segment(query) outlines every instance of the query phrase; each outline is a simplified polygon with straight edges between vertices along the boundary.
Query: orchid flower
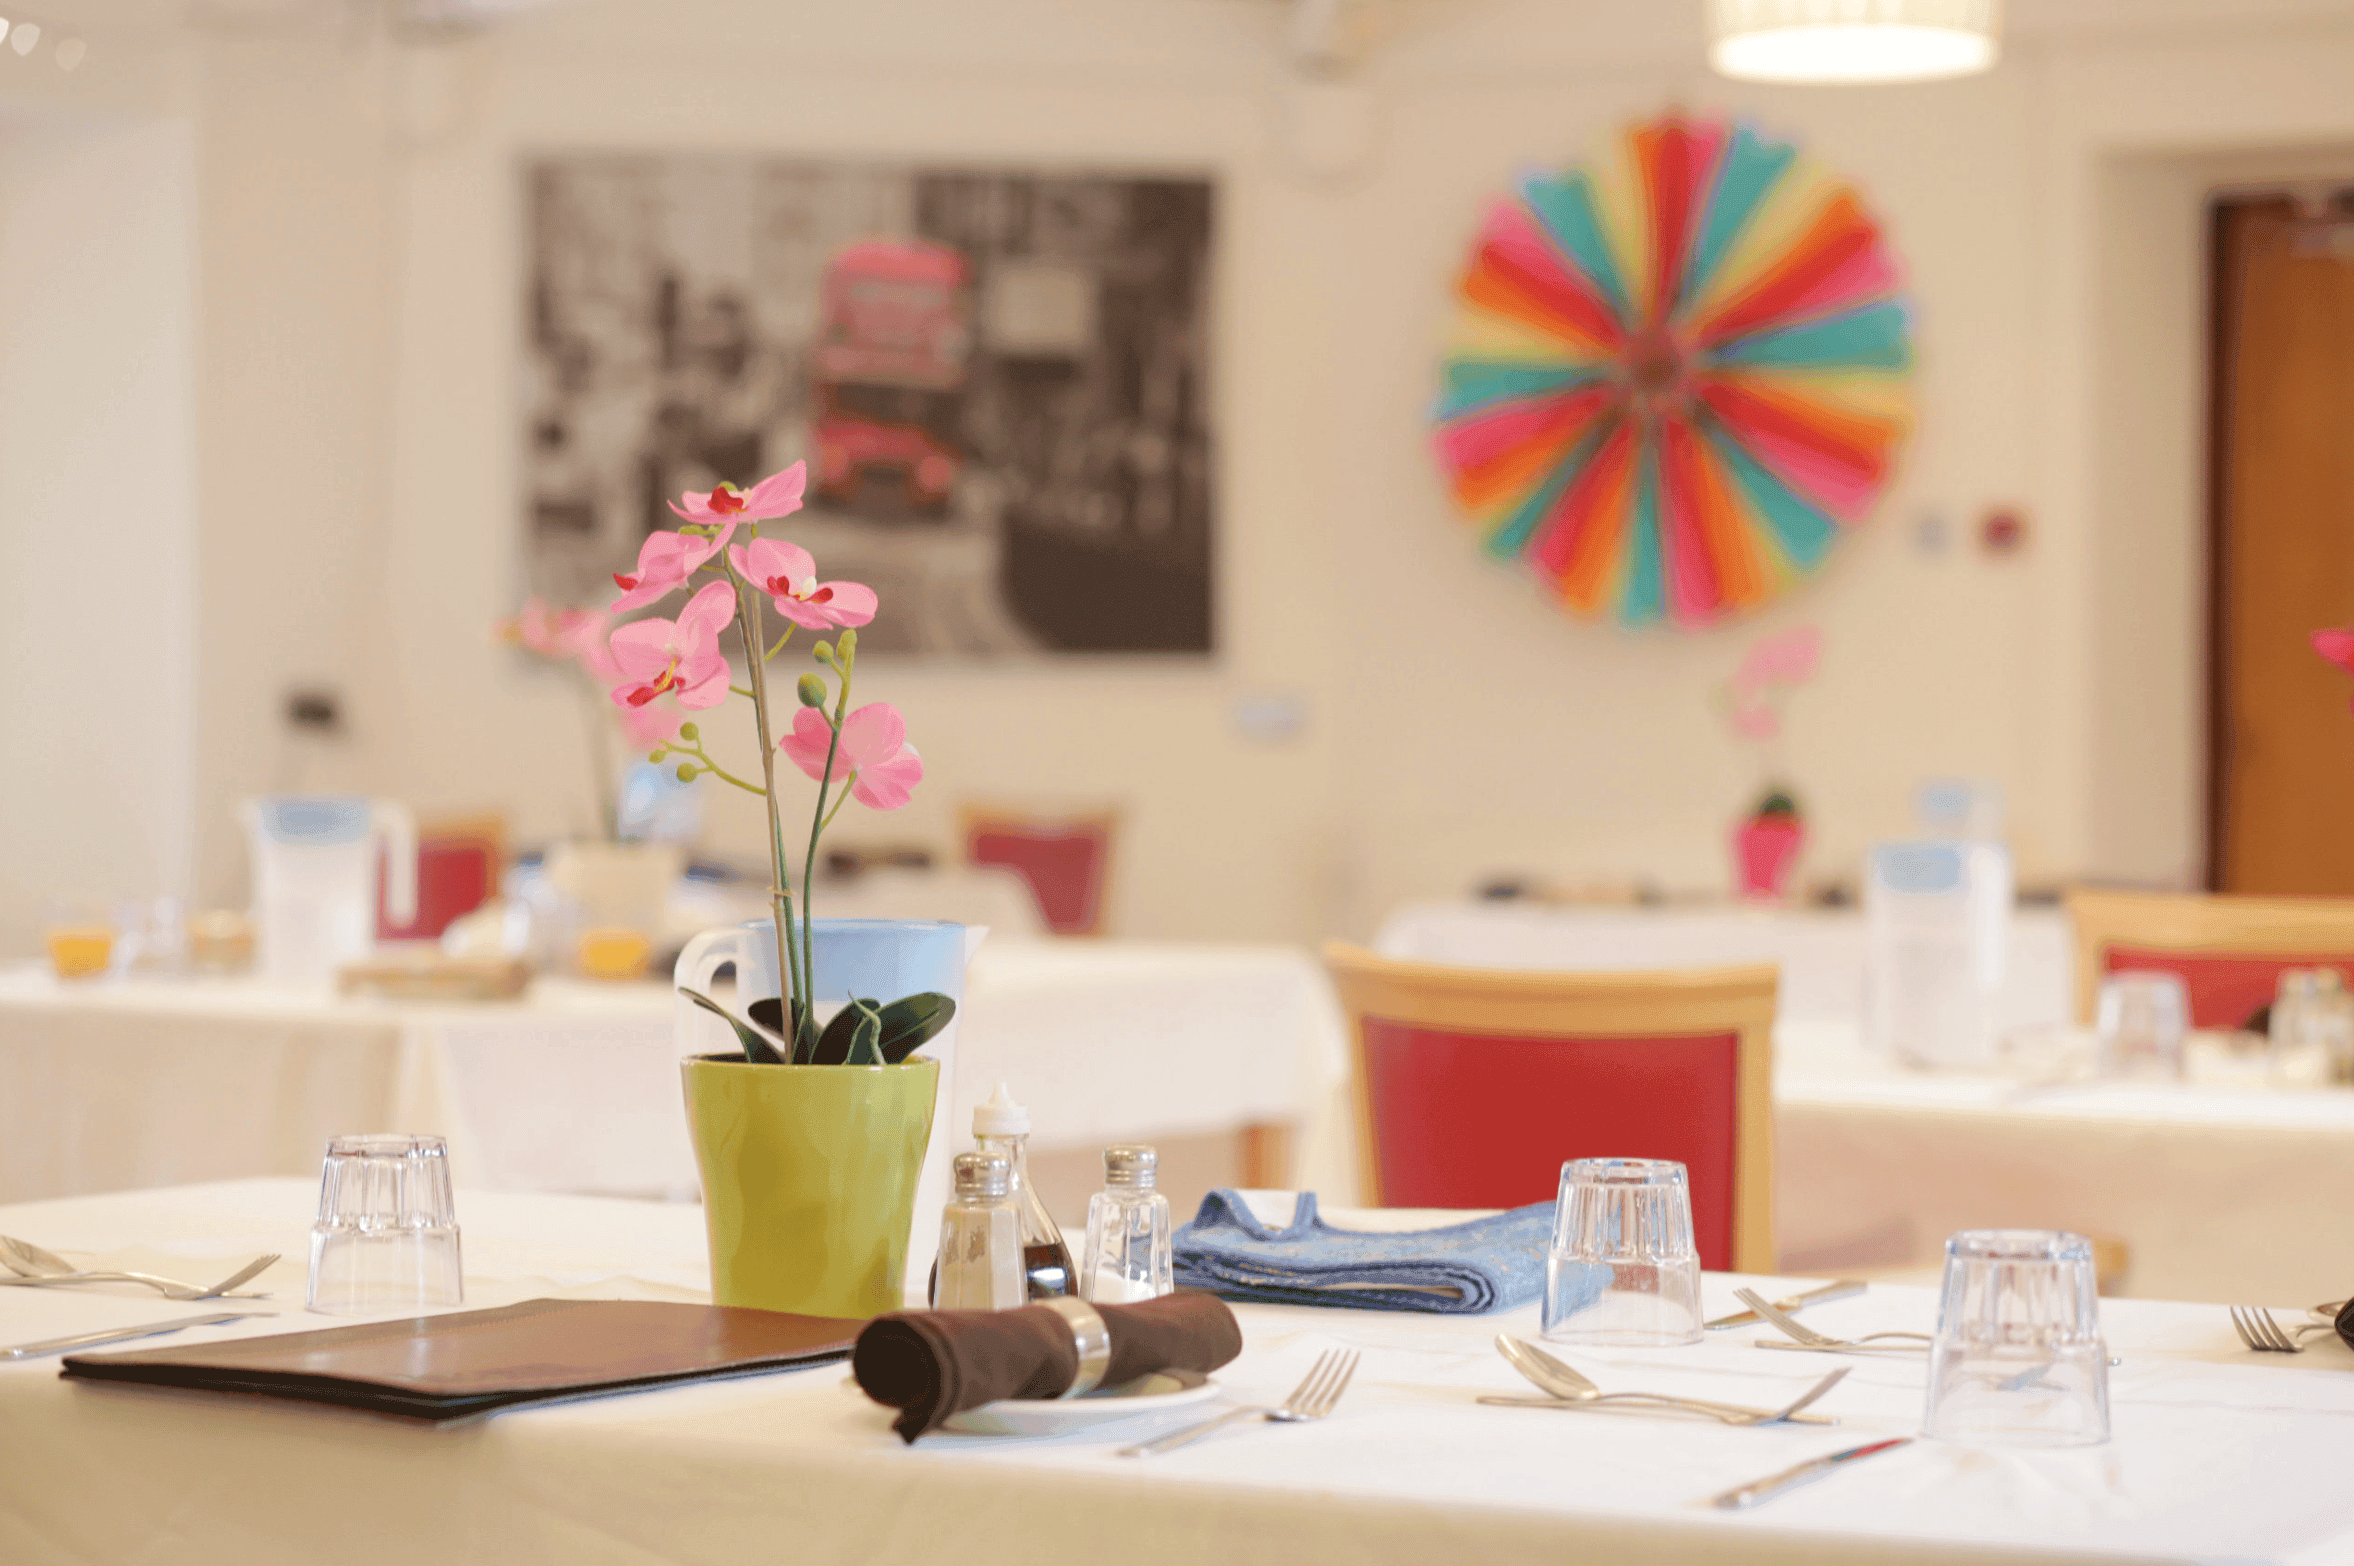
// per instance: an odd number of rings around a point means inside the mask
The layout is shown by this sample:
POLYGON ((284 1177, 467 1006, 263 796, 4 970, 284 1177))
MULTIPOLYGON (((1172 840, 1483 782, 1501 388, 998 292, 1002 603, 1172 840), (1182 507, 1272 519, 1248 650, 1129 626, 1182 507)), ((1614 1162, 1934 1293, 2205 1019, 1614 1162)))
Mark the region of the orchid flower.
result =
POLYGON ((1821 638, 1818 628, 1807 624, 1762 639, 1749 650, 1732 680, 1737 691, 1753 693, 1773 684, 1799 684, 1812 677, 1819 659, 1821 638))
POLYGON ((829 775, 826 764, 834 728, 821 711, 806 706, 796 711, 791 731, 779 742, 779 748, 812 779, 838 781, 847 776, 852 797, 873 809, 894 810, 910 802, 912 788, 924 776, 920 756, 906 741, 903 715, 890 703, 873 703, 850 712, 842 722, 839 746, 833 746, 833 766, 829 775))
POLYGON ((778 613, 805 629, 818 630, 866 625, 879 606, 876 593, 864 585, 847 581, 818 583, 812 555, 795 545, 778 540, 754 539, 749 546, 731 547, 728 558, 745 579, 770 596, 778 613))
POLYGON ((612 634, 608 647, 624 681, 611 692, 615 703, 638 709, 662 694, 675 693, 682 708, 699 709, 717 706, 728 693, 730 671, 718 644, 719 631, 735 613, 735 590, 728 583, 712 582, 696 593, 675 621, 653 618, 627 623, 612 634))
POLYGON ((2323 658, 2350 674, 2354 674, 2354 628, 2329 628, 2311 632, 2311 642, 2316 652, 2323 658))
POLYGON ((798 463, 743 492, 725 482, 707 493, 687 492, 669 507, 689 524, 715 529, 708 535, 656 531, 643 542, 635 574, 614 573, 613 580, 624 592, 610 607, 610 612, 626 612, 655 602, 682 585, 726 544, 737 524, 785 516, 801 508, 806 464, 798 463))
POLYGON ((802 508, 807 464, 798 461, 786 469, 763 480, 746 492, 724 483, 707 493, 686 492, 679 502, 670 503, 673 512, 689 523, 719 528, 718 540, 723 542, 736 523, 784 517, 802 508))

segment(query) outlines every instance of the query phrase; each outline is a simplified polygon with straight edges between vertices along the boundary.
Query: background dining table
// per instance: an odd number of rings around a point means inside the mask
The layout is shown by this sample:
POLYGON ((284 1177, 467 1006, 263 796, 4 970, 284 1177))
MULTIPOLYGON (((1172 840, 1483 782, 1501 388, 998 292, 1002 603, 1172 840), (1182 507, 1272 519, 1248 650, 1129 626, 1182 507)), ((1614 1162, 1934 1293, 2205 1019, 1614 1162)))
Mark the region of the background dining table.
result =
MULTIPOLYGON (((2114 1440, 2086 1450, 1970 1449, 1922 1439, 1743 1514, 1714 1511, 1703 1498, 1809 1457, 1919 1430, 1924 1366, 1915 1358, 1845 1359, 1753 1347, 1766 1328, 1715 1334, 1696 1347, 1564 1352, 1602 1384, 1758 1403, 1785 1401, 1832 1367, 1852 1370, 1816 1407, 1840 1425, 1734 1428, 1675 1416, 1482 1407, 1479 1395, 1529 1393, 1490 1345, 1497 1332, 1536 1333, 1534 1306, 1475 1316, 1239 1305, 1245 1352, 1215 1375, 1230 1402, 1279 1399, 1327 1347, 1356 1349, 1363 1363, 1332 1417, 1311 1426, 1248 1426, 1149 1462, 1113 1456, 1113 1448, 1203 1416, 1203 1408, 1041 1439, 933 1434, 906 1448, 838 1365, 513 1411, 447 1430, 300 1403, 67 1382, 52 1359, 0 1364, 0 1561, 26 1566, 157 1558, 182 1566, 415 1566, 418 1561, 557 1560, 580 1566, 737 1562, 785 1553, 801 1562, 1134 1562, 1531 1562, 1961 1563, 2231 1562, 2313 1566, 2354 1561, 2354 1497, 2342 1470, 2354 1413, 2354 1350, 2327 1339, 2302 1356, 2249 1354, 2218 1306, 2105 1300, 2114 1440)), ((277 1315, 187 1336, 297 1331, 340 1324, 302 1311, 304 1245, 317 1182, 283 1178, 0 1206, 0 1231, 81 1258, 145 1261, 184 1276, 216 1277, 259 1250, 286 1254, 260 1280, 277 1315)), ((469 1308, 539 1297, 702 1299, 707 1280, 698 1214, 681 1205, 461 1190, 469 1308)), ((191 1307, 121 1288, 0 1290, 0 1343, 187 1314, 191 1307)), ((1865 1296, 1812 1308, 1806 1320, 1836 1334, 1932 1325, 1931 1290, 1877 1285, 1865 1296)), ((1706 1307, 1729 1311, 1738 1277, 1708 1275, 1706 1307)))
MULTIPOLYGON (((474 1003, 396 1001, 208 977, 63 984, 40 967, 0 970, 0 1201, 314 1170, 327 1137, 388 1128, 448 1136, 455 1173, 473 1188, 692 1199, 699 1189, 680 1098, 678 1059, 691 1049, 723 1047, 665 985, 540 978, 518 1000, 474 1003)), ((1306 1107, 1325 1103, 1345 1070, 1339 1013, 1312 953, 1274 945, 1018 940, 983 945, 968 969, 946 1116, 960 1139, 976 1105, 1001 1079, 1031 1111, 1037 1148, 1096 1151, 1115 1140, 1228 1136, 1277 1181, 1306 1107)))

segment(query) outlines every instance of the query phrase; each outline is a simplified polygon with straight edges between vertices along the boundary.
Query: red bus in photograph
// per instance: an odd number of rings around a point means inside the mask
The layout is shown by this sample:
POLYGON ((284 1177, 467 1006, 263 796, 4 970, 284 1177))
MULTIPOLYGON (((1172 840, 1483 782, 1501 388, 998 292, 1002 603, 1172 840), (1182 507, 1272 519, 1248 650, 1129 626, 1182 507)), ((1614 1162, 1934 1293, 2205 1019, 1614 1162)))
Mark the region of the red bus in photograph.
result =
POLYGON ((853 243, 834 255, 823 278, 820 327, 812 363, 816 493, 845 505, 880 504, 936 513, 946 509, 962 465, 956 430, 972 335, 965 260, 958 251, 929 241, 876 239, 853 243))

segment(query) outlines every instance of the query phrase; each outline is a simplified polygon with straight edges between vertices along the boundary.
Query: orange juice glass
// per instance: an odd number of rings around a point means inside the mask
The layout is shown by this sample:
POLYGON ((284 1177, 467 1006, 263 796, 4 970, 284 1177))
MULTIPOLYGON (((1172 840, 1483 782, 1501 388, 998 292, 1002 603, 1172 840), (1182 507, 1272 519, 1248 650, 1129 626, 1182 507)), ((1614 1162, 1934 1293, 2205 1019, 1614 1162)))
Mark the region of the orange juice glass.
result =
POLYGON ((94 924, 70 924, 50 928, 46 933, 47 946, 54 970, 60 979, 71 980, 96 976, 108 971, 115 935, 109 926, 94 924))
POLYGON ((578 947, 579 969, 585 977, 610 980, 632 980, 643 976, 652 951, 651 941, 639 931, 618 927, 599 927, 582 932, 578 947))

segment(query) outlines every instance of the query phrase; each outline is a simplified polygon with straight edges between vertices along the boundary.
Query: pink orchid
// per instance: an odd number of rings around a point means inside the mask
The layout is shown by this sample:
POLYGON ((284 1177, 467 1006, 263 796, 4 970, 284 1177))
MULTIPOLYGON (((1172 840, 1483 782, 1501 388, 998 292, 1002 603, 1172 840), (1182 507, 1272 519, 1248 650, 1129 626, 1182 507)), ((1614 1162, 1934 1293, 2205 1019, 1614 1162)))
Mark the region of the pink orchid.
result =
POLYGON ((1733 678, 1735 689, 1748 694, 1772 684, 1799 684, 1813 676, 1820 654, 1820 631, 1814 626, 1801 626, 1762 639, 1752 646, 1733 678))
POLYGON ((1731 709, 1730 720, 1736 732, 1746 738, 1769 741, 1779 733, 1779 718, 1772 706, 1762 702, 1738 703, 1731 709))
MULTIPOLYGON (((867 806, 881 810, 897 809, 910 801, 912 788, 924 776, 920 756, 905 740, 904 716, 890 703, 874 703, 854 710, 844 719, 830 777, 837 782, 847 775, 852 796, 867 806)), ((791 730, 778 747, 812 779, 827 779, 827 756, 833 733, 828 719, 815 708, 797 709, 791 730)))
POLYGON ((671 509, 687 522, 721 528, 718 538, 722 542, 737 522, 766 520, 785 516, 802 508, 807 464, 799 462, 757 483, 750 491, 741 491, 731 484, 723 484, 705 494, 689 492, 681 496, 683 503, 671 502, 671 509))
POLYGON ((2329 628, 2311 632, 2311 642, 2316 652, 2323 658, 2350 674, 2354 674, 2354 628, 2329 628))
POLYGON ((739 574, 770 596, 778 612, 799 626, 812 630, 862 626, 872 620, 878 605, 877 595, 865 585, 847 581, 818 583, 812 555, 795 545, 778 540, 756 539, 748 546, 731 547, 728 555, 739 574))
POLYGON ((649 617, 620 627, 609 640, 610 653, 624 680, 611 692, 615 703, 640 709, 659 695, 675 692, 682 708, 699 709, 717 706, 728 693, 729 669, 718 645, 719 631, 735 612, 735 590, 727 583, 713 582, 696 593, 675 621, 649 617))
POLYGON ((571 611, 577 617, 560 630, 556 638, 556 655, 570 657, 581 665, 595 681, 608 685, 621 681, 624 676, 608 645, 612 618, 603 610, 571 611))
POLYGON ((581 632, 584 625, 602 625, 602 616, 596 611, 573 608, 553 608, 536 595, 526 600, 515 617, 500 623, 499 632, 504 638, 542 656, 560 658, 574 656, 573 641, 581 632))
POLYGON ((650 704, 641 706, 622 705, 619 710, 621 724, 634 750, 649 751, 674 739, 685 720, 683 713, 676 708, 665 705, 650 704))
POLYGON ((656 532, 647 538, 641 548, 636 574, 614 573, 613 580, 624 593, 609 606, 609 613, 625 612, 655 602, 686 583, 689 577, 719 550, 734 525, 731 520, 720 534, 706 538, 675 532, 656 532))

